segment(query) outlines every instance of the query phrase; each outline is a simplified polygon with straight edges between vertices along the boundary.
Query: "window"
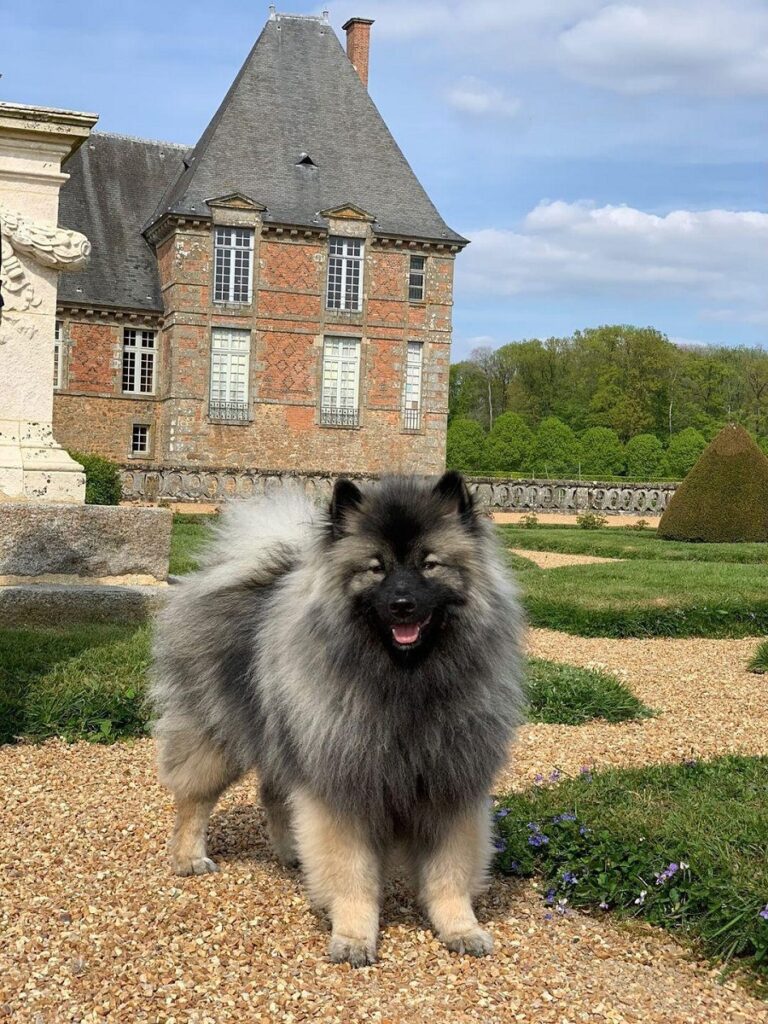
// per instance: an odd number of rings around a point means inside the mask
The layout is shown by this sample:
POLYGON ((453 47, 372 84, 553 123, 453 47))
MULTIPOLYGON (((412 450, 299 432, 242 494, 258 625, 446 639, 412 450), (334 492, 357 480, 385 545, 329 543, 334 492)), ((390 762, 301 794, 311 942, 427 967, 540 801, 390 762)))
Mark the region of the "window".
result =
POLYGON ((423 301, 425 296, 425 273, 426 259, 424 256, 410 255, 409 280, 409 301, 423 301))
POLYGON ((127 328, 123 332, 122 389, 124 393, 149 394, 154 393, 155 345, 155 331, 127 328))
POLYGON ((55 320, 54 343, 54 355, 53 384, 54 390, 62 388, 63 370, 63 349, 62 345, 63 339, 63 325, 61 320, 55 320))
POLYGON ((338 236, 331 236, 329 240, 329 249, 327 295, 327 309, 360 310, 362 306, 362 266, 364 246, 360 239, 349 238, 338 236))
POLYGON ((232 228, 216 227, 215 232, 215 261, 214 302, 250 303, 251 298, 252 257, 253 245, 253 230, 246 228, 232 228))
POLYGON ((149 435, 150 429, 149 425, 143 424, 134 424, 132 428, 132 438, 131 451, 133 455, 149 454, 149 435))
POLYGON ((359 422, 358 398, 359 382, 360 340, 343 337, 325 338, 323 354, 322 389, 321 396, 321 425, 357 427, 359 422))
POLYGON ((239 330, 215 327, 212 332, 209 416, 214 419, 229 421, 247 421, 249 417, 248 386, 250 343, 250 332, 246 330, 239 330))
POLYGON ((421 396, 423 343, 409 340, 407 347, 406 366, 404 378, 403 401, 403 430, 419 430, 421 426, 421 396))

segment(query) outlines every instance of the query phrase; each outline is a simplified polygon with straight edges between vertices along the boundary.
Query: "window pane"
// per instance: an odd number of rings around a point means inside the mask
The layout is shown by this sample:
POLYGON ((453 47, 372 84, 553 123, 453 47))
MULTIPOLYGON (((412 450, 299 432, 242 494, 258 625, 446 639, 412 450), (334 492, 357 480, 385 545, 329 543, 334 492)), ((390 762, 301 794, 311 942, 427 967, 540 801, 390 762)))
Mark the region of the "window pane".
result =
POLYGON ((149 452, 149 425, 144 425, 134 424, 132 430, 132 453, 137 454, 143 454, 149 452))
POLYGON ((359 418, 358 399, 359 379, 360 339, 338 338, 325 338, 323 357, 323 364, 321 398, 321 420, 323 424, 343 426, 357 426, 359 418))
POLYGON ((216 227, 214 239, 214 301, 223 302, 239 302, 246 303, 251 301, 251 290, 253 235, 252 228, 226 228, 216 227))
POLYGON ((250 331, 214 327, 211 339, 211 359, 209 415, 213 418, 226 421, 240 421, 247 420, 249 416, 248 393, 249 360, 250 350, 250 331))
POLYGON ((421 396, 423 347, 422 343, 410 341, 407 346, 406 365, 403 392, 403 427, 407 430, 418 430, 421 426, 421 396))
POLYGON ((357 310, 361 308, 362 288, 362 272, 364 249, 362 240, 337 236, 330 236, 329 243, 327 294, 326 307, 332 309, 357 310))

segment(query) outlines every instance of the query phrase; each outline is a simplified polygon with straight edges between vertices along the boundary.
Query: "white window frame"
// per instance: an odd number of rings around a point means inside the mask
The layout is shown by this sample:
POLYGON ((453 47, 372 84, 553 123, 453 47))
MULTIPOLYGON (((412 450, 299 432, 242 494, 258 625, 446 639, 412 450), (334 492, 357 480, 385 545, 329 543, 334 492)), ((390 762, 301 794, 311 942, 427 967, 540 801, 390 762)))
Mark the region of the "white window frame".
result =
POLYGON ((361 338, 342 336, 325 336, 323 350, 321 388, 320 421, 321 425, 339 427, 359 427, 359 403, 361 344, 361 338))
POLYGON ((249 330, 224 327, 213 327, 211 333, 211 347, 209 393, 209 418, 226 422, 243 422, 250 420, 249 386, 251 334, 249 330))
POLYGON ((63 322, 59 319, 55 320, 54 339, 54 356, 53 379, 53 390, 60 390, 63 385, 63 359, 64 355, 63 336, 63 322))
POLYGON ((252 228, 214 226, 214 303, 225 303, 243 305, 251 304, 252 298, 254 232, 252 228), (245 293, 242 292, 242 280, 245 276, 245 293))
POLYGON ((363 239, 332 234, 329 238, 327 278, 326 283, 326 308, 330 310, 357 311, 362 310, 365 246, 363 239))
POLYGON ((402 407, 403 429, 409 431, 417 431, 421 430, 424 343, 419 341, 407 341, 405 371, 403 377, 403 400, 402 407))
POLYGON ((426 293, 426 257, 420 254, 411 254, 409 258, 408 297, 409 302, 424 302, 426 293), (421 269, 414 269, 414 260, 421 260, 421 269), (419 289, 419 295, 412 295, 412 289, 419 289))
POLYGON ((123 394, 151 395, 155 394, 156 378, 156 367, 157 339, 155 331, 141 328, 123 328, 121 382, 123 394), (148 378, 149 386, 145 386, 148 378))
POLYGON ((151 451, 151 424, 133 423, 131 435, 131 455, 135 457, 146 456, 150 455, 151 451), (145 430, 145 446, 142 448, 136 448, 136 434, 137 430, 145 430))

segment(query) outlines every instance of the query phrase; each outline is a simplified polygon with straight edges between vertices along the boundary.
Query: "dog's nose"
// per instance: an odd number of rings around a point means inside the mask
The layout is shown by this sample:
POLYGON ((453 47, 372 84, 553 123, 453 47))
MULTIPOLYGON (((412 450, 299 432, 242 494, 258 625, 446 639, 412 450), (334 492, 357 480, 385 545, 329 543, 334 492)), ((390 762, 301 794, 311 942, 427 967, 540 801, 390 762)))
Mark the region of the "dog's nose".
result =
POLYGON ((416 608, 416 602, 412 597, 404 595, 398 595, 389 602, 389 609, 392 614, 400 617, 404 617, 412 615, 416 608))

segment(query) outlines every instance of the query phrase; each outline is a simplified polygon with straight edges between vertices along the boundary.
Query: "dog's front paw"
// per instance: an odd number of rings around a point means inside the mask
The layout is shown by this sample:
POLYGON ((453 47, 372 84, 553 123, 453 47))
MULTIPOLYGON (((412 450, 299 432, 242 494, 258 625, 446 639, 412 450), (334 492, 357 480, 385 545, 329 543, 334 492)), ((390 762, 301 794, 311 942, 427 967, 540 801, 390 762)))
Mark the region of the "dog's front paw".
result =
POLYGON ((373 942, 340 934, 333 934, 328 949, 328 954, 331 961, 335 963, 348 963, 353 967, 363 967, 376 962, 376 948, 373 942))
POLYGON ((489 955, 493 949, 493 939, 489 933, 477 926, 464 932, 442 936, 442 940, 448 949, 461 955, 466 954, 478 957, 489 955))
POLYGON ((183 876, 201 875, 218 872, 218 867, 211 859, 206 856, 200 857, 178 857, 174 856, 171 862, 173 871, 176 875, 183 876))

